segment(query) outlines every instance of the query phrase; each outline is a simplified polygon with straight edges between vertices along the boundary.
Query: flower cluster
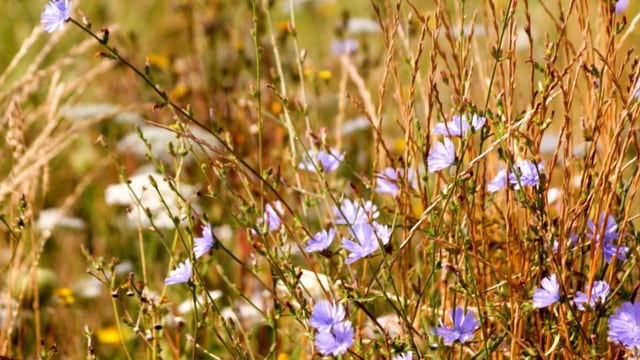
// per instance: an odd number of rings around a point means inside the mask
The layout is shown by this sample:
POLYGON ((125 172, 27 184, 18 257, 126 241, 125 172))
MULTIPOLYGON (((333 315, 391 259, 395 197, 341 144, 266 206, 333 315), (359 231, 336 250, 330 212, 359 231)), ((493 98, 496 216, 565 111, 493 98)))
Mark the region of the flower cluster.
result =
POLYGON ((349 225, 349 233, 354 241, 344 238, 342 240, 342 247, 350 252, 345 263, 350 264, 362 258, 369 256, 379 248, 381 244, 386 245, 389 241, 391 237, 392 231, 390 227, 378 223, 374 221, 379 215, 377 207, 369 201, 362 202, 362 204, 345 198, 341 203, 340 208, 334 207, 333 211, 336 218, 336 224, 340 224, 349 225))
POLYGON ((314 306, 311 317, 309 320, 309 325, 317 331, 315 338, 315 344, 318 350, 321 354, 326 356, 331 355, 336 356, 344 354, 354 343, 354 330, 350 320, 345 320, 346 314, 343 305, 333 303, 323 299, 314 306))
POLYGON ((344 262, 348 265, 351 264, 360 259, 368 256, 380 248, 380 243, 386 245, 390 240, 392 231, 390 227, 373 222, 374 223, 363 223, 365 222, 352 225, 349 229, 350 236, 356 241, 352 241, 346 238, 343 238, 342 247, 350 252, 346 261, 344 262))
MULTIPOLYGON (((193 249, 195 260, 203 256, 209 252, 215 243, 215 238, 212 229, 211 224, 208 223, 202 226, 202 237, 193 237, 194 245, 193 249)), ((190 259, 188 257, 184 262, 178 265, 176 269, 172 270, 167 278, 165 278, 165 285, 171 285, 189 282, 193 274, 193 266, 190 259)))
POLYGON ((503 168, 500 169, 497 174, 487 185, 487 190, 492 193, 496 192, 510 184, 513 189, 518 190, 523 186, 527 186, 532 187, 537 186, 540 182, 540 175, 544 169, 544 163, 535 164, 534 162, 527 160, 517 161, 513 166, 513 170, 507 174, 507 171, 503 168))
POLYGON ((451 345, 455 342, 465 343, 473 338, 473 333, 479 328, 480 323, 476 318, 474 312, 470 310, 466 313, 462 307, 458 307, 449 311, 449 318, 451 322, 451 326, 446 326, 440 320, 440 326, 435 328, 434 330, 437 335, 442 338, 445 345, 451 345))
MULTIPOLYGON (((597 304, 601 304, 605 302, 610 290, 609 284, 605 281, 595 281, 590 287, 588 283, 585 286, 585 292, 577 291, 573 301, 577 308, 582 311, 595 308, 597 304)), ((541 280, 541 288, 537 288, 534 292, 532 304, 534 308, 543 308, 552 305, 560 300, 560 287, 555 273, 541 280)))
POLYGON ((445 136, 442 142, 437 142, 434 147, 429 153, 427 160, 428 172, 436 172, 450 167, 455 161, 456 157, 454 143, 447 137, 465 137, 471 130, 476 131, 480 130, 486 123, 486 118, 473 114, 470 120, 466 114, 461 116, 455 115, 450 122, 436 124, 432 132, 433 135, 438 135, 445 136))
POLYGON ((341 225, 354 225, 360 223, 368 222, 370 218, 375 220, 379 215, 378 208, 370 201, 364 201, 361 203, 347 199, 344 199, 341 203, 339 208, 335 206, 333 208, 333 213, 336 218, 335 223, 341 225))
MULTIPOLYGON (((333 206, 333 213, 336 218, 335 223, 339 225, 348 225, 348 231, 351 238, 343 238, 341 247, 350 252, 345 263, 349 265, 360 259, 370 255, 380 248, 380 244, 385 245, 389 242, 392 234, 392 229, 388 226, 380 224, 373 220, 379 216, 378 208, 370 201, 359 202, 345 199, 341 202, 340 207, 333 206)), ((314 235, 309 239, 305 248, 306 252, 323 251, 330 247, 335 237, 336 233, 335 229, 322 230, 314 235)))
MULTIPOLYGON (((626 302, 616 309, 615 314, 609 317, 608 322, 609 329, 608 333, 610 341, 622 344, 629 352, 636 352, 640 351, 640 302, 633 303, 626 302)), ((610 292, 610 285, 605 281, 595 281, 589 290, 589 283, 585 287, 585 292, 577 291, 573 301, 576 307, 580 310, 594 309, 599 304, 604 304, 610 292)), ((542 287, 535 290, 533 298, 533 306, 536 308, 541 308, 549 306, 556 302, 560 299, 560 289, 555 274, 543 279, 541 283, 542 287)))

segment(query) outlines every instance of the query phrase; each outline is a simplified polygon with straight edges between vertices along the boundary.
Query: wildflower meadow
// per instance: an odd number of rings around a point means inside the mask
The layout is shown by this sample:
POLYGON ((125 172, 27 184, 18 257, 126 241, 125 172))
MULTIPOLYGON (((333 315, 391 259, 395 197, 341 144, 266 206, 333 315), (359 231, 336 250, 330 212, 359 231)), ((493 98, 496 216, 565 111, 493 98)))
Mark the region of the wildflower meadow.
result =
POLYGON ((390 359, 640 359, 640 197, 640 3, 630 0, 363 0, 133 1, 44 0, 4 2, 0 62, 1 151, 0 162, 0 359, 390 359))

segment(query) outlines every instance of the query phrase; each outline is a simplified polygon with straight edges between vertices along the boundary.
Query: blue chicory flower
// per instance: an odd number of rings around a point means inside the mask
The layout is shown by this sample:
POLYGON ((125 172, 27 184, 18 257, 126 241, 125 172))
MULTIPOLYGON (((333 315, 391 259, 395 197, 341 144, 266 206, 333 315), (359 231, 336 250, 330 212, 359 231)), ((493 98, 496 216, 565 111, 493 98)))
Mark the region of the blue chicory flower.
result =
POLYGON ((479 131, 486 123, 486 118, 473 113, 471 121, 471 125, 474 130, 475 131, 479 131))
POLYGON ((626 10, 630 3, 630 0, 617 0, 615 4, 615 8, 614 10, 615 14, 620 14, 626 10))
MULTIPOLYGON (((391 167, 387 167, 384 171, 376 174, 376 187, 375 192, 382 194, 389 194, 395 197, 400 193, 404 171, 405 170, 401 168, 395 169, 391 167)), ((410 170, 408 170, 406 179, 409 183, 413 183, 414 173, 410 170)))
POLYGON ((317 233, 310 238, 305 249, 308 252, 321 251, 325 250, 330 246, 333 241, 335 237, 336 233, 335 229, 332 228, 328 230, 323 230, 317 233))
POLYGON ((345 199, 341 202, 339 210, 335 205, 333 208, 333 212, 336 219, 336 224, 343 224, 352 225, 360 223, 364 223, 369 221, 369 215, 372 219, 376 219, 379 215, 378 208, 370 201, 364 201, 361 206, 360 203, 356 201, 352 201, 348 199, 345 199))
POLYGON ((192 265, 190 259, 186 259, 185 261, 177 266, 176 269, 172 270, 169 275, 164 282, 166 285, 170 285, 188 282, 192 277, 193 273, 192 265))
MULTIPOLYGON (((566 248, 564 249, 572 247, 576 245, 579 239, 577 234, 573 233, 569 234, 569 239, 566 244, 566 248)), ((559 243, 556 239, 553 244, 553 253, 557 253, 559 249, 559 243)))
POLYGON ((307 158, 302 162, 298 166, 299 169, 308 171, 312 172, 316 172, 318 168, 326 173, 332 172, 336 170, 344 159, 344 155, 332 148, 328 152, 321 150, 316 153, 310 154, 311 158, 307 158))
MULTIPOLYGON (((261 233, 263 225, 266 223, 269 233, 279 229, 282 224, 279 213, 280 215, 284 212, 282 204, 280 201, 275 201, 273 206, 268 203, 265 206, 263 217, 257 220, 257 224, 261 233)), ((253 231, 254 235, 257 232, 253 231)))
POLYGON ((507 186, 507 173, 505 169, 501 167, 497 174, 487 185, 487 191, 494 193, 507 186))
POLYGON ((202 237, 194 237, 194 249, 193 249, 196 260, 201 257, 207 253, 212 247, 215 241, 215 239, 212 231, 211 224, 207 224, 202 226, 202 237))
POLYGON ((336 304, 328 301, 329 300, 320 300, 313 308, 311 317, 309 320, 309 325, 319 332, 325 332, 330 331, 333 326, 344 321, 346 314, 344 307, 340 304, 336 304))
POLYGON ((534 291, 533 300, 533 307, 538 308, 543 308, 551 305, 556 302, 560 300, 560 289, 555 274, 553 274, 548 277, 543 278, 541 282, 542 288, 538 288, 534 291))
POLYGON ((619 260, 624 261, 629 250, 628 247, 622 245, 618 247, 617 242, 619 235, 618 226, 613 216, 609 215, 605 222, 604 218, 605 214, 604 212, 600 214, 597 225, 595 224, 589 219, 587 223, 587 238, 594 240, 595 238, 596 246, 599 246, 600 242, 600 234, 603 233, 602 251, 606 262, 610 263, 614 256, 619 260))
POLYGON ((52 0, 45 6, 45 10, 41 15, 41 23, 44 30, 50 33, 63 28, 65 22, 70 18, 71 2, 68 0, 52 0))
POLYGON ((486 118, 473 113, 470 121, 467 115, 460 116, 456 115, 452 116, 452 121, 444 123, 437 123, 433 129, 432 134, 437 135, 456 137, 464 137, 472 127, 476 132, 486 124, 486 118))
POLYGON ((358 41, 352 38, 347 38, 339 40, 334 40, 331 45, 331 52, 335 55, 350 55, 354 53, 359 47, 358 41))
POLYGON ((574 300, 576 307, 580 310, 585 310, 584 303, 588 304, 588 307, 592 309, 595 308, 597 302, 604 303, 610 291, 609 284, 605 281, 595 281, 591 289, 591 298, 587 295, 589 291, 589 284, 586 284, 585 289, 586 292, 577 291, 574 300))
POLYGON ((487 191, 494 193, 505 187, 509 184, 516 190, 520 189, 520 186, 537 186, 540 181, 540 175, 544 169, 544 163, 536 164, 529 160, 517 161, 513 166, 514 170, 508 173, 504 168, 501 168, 496 175, 487 185, 487 191))
POLYGON ((427 161, 428 171, 430 173, 445 169, 451 166, 455 161, 455 148, 453 142, 448 138, 444 138, 442 144, 441 142, 437 142, 434 147, 429 153, 427 161))
POLYGON ((616 309, 615 314, 609 317, 608 324, 609 328, 608 333, 609 339, 614 342, 620 343, 626 347, 629 351, 640 351, 640 302, 630 303, 632 302, 624 302, 620 307, 616 309))
POLYGON ((351 226, 349 231, 354 241, 343 238, 342 247, 343 248, 350 252, 345 262, 345 264, 349 265, 360 259, 368 256, 380 248, 379 240, 385 246, 390 240, 392 230, 388 227, 374 222, 373 224, 365 223, 359 223, 351 226))
POLYGON ((333 303, 323 299, 314 306, 311 317, 309 321, 310 326, 317 330, 315 341, 316 346, 322 355, 332 355, 337 356, 345 353, 354 342, 354 331, 351 322, 345 319, 346 313, 342 305, 333 303))
POLYGON ((449 319, 451 320, 452 326, 446 326, 440 321, 441 326, 434 328, 437 336, 442 337, 444 345, 451 345, 455 342, 465 343, 473 338, 473 332, 479 328, 480 322, 476 320, 475 313, 471 310, 465 313, 463 307, 457 307, 459 308, 449 310, 449 319))
POLYGON ((521 186, 537 186, 539 183, 539 176, 542 172, 544 168, 544 164, 542 163, 536 164, 528 160, 524 160, 518 162, 514 164, 514 170, 509 175, 509 182, 517 191, 521 186))
POLYGON ((326 356, 329 355, 338 356, 347 352, 349 348, 354 344, 354 330, 350 321, 346 321, 333 325, 329 331, 316 333, 315 344, 318 350, 321 354, 326 356))
POLYGON ((575 246, 578 242, 579 238, 577 234, 573 233, 570 233, 569 236, 569 246, 575 246))

